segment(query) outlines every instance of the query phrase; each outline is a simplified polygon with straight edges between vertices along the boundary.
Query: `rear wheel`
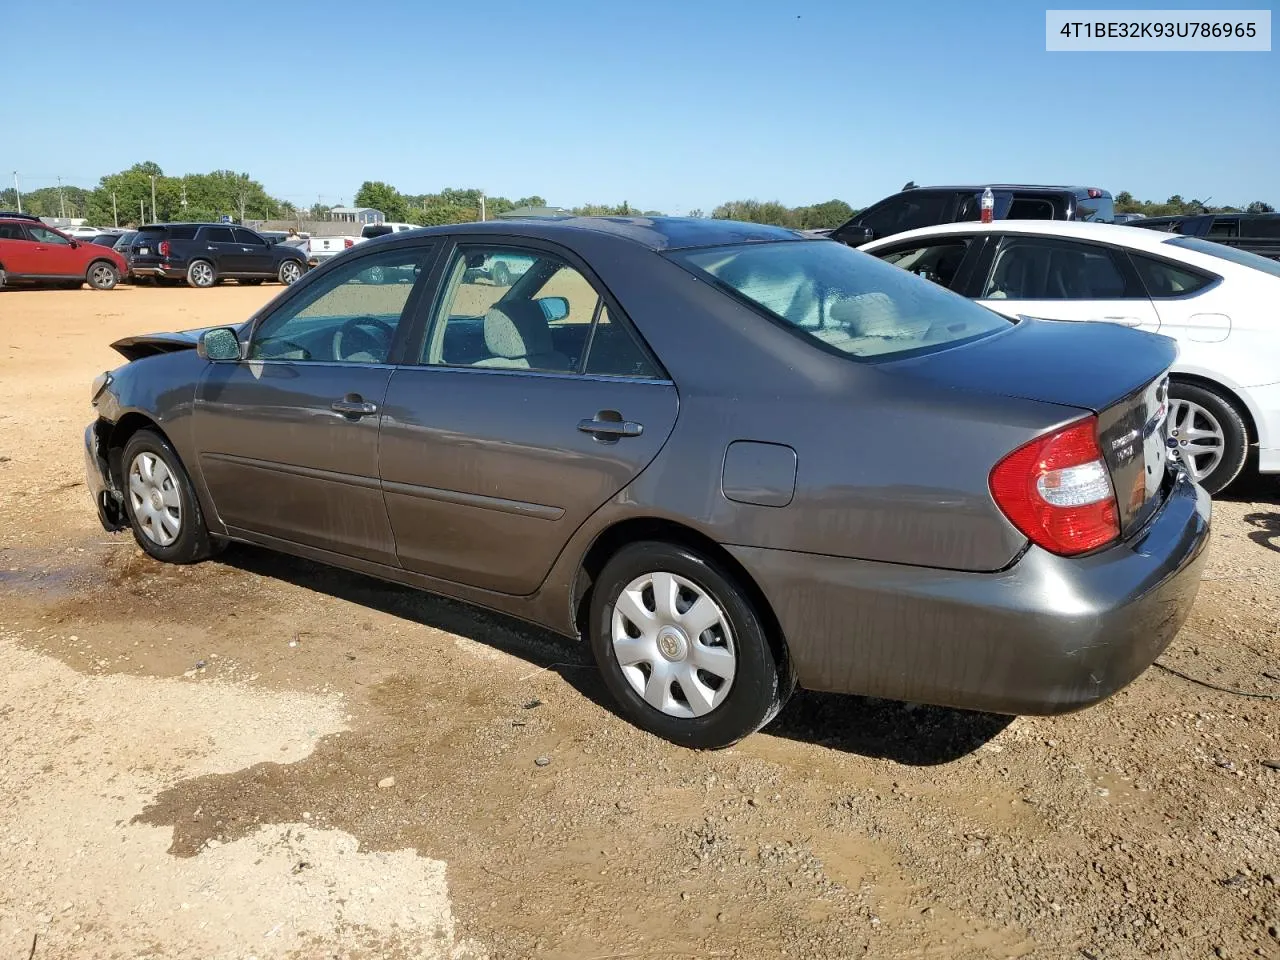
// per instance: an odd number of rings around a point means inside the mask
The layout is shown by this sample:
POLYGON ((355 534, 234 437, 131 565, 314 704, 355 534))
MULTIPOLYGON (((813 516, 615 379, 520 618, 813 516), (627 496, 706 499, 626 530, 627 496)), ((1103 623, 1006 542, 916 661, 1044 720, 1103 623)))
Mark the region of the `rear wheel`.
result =
POLYGON ((204 260, 195 260, 189 266, 187 272, 187 282, 191 287, 205 288, 213 286, 217 279, 216 273, 212 264, 204 260))
POLYGON ((292 284, 302 277, 303 271, 301 264, 295 260, 286 260, 280 266, 278 270, 278 278, 281 284, 288 286, 292 284))
POLYGON ((164 437, 152 430, 142 429, 129 438, 122 455, 126 512, 135 538, 145 552, 161 562, 184 564, 203 560, 215 553, 215 545, 204 522, 199 503, 189 478, 176 452, 164 437))
POLYGON ((1244 420, 1234 402, 1213 389, 1189 382, 1173 381, 1169 389, 1168 434, 1170 456, 1184 464, 1193 479, 1212 495, 1226 488, 1242 471, 1248 450, 1248 436, 1244 420))
POLYGON ((685 547, 654 541, 631 544, 617 553, 603 569, 593 590, 588 639, 604 680, 625 716, 639 727, 678 744, 703 749, 725 748, 760 728, 777 714, 795 686, 788 666, 776 657, 754 604, 729 571, 716 562, 685 547))
MULTIPOLYGON (((104 261, 97 261, 90 265, 86 277, 87 281, 92 288, 98 290, 111 290, 118 284, 120 275, 118 269, 111 263, 104 261)), ((78 281, 74 286, 79 287, 78 281)))

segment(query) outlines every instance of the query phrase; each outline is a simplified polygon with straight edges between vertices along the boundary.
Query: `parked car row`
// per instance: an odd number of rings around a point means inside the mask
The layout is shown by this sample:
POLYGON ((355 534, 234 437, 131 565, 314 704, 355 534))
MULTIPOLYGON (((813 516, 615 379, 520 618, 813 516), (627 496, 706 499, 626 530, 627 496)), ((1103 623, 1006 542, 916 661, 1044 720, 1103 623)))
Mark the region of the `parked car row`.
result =
POLYGON ((74 237, 46 225, 37 217, 7 212, 0 215, 0 288, 10 283, 65 286, 78 286, 86 282, 95 289, 110 290, 125 278, 134 282, 184 282, 194 287, 209 287, 227 278, 251 285, 274 279, 287 286, 300 278, 309 268, 305 251, 289 242, 272 242, 249 228, 227 224, 190 223, 145 225, 135 231, 98 232, 91 229, 83 237, 74 237))

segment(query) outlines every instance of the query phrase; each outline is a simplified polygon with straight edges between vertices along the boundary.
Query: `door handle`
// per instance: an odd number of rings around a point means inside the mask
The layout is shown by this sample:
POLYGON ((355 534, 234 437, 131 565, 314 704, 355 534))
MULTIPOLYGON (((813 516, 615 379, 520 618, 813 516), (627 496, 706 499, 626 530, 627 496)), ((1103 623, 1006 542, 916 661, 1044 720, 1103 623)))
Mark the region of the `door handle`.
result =
POLYGON ((348 417, 356 419, 375 414, 378 408, 376 404, 363 400, 357 395, 349 395, 345 398, 333 401, 330 406, 332 410, 348 417))
POLYGON ((580 420, 577 427, 580 431, 592 434, 599 440, 613 441, 622 437, 636 437, 642 435, 643 427, 640 423, 623 420, 616 411, 605 410, 597 413, 594 418, 580 420))

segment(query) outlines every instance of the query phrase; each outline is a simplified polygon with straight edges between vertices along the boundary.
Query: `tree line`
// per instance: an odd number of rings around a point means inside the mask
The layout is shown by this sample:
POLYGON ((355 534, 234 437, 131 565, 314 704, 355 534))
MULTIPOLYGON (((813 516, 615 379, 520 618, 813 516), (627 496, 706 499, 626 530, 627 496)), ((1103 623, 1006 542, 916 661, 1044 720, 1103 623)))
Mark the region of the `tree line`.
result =
MULTIPOLYGON (((129 225, 145 221, 213 221, 225 215, 236 221, 304 218, 318 220, 330 219, 332 208, 318 204, 307 210, 272 196, 248 174, 227 170, 169 176, 155 162, 144 162, 103 177, 94 189, 71 186, 44 187, 21 194, 22 209, 37 216, 81 218, 96 226, 129 225)), ((407 194, 382 181, 364 181, 355 194, 353 206, 379 209, 387 220, 432 225, 475 221, 483 214, 487 219, 518 208, 547 206, 545 198, 535 195, 513 199, 485 194, 477 188, 447 188, 433 194, 407 194)), ((803 229, 834 228, 861 211, 840 198, 792 208, 776 200, 743 199, 725 202, 711 209, 710 218, 739 220, 803 229)), ((1127 190, 1114 195, 1116 213, 1132 212, 1150 216, 1205 213, 1274 212, 1272 204, 1258 200, 1243 206, 1211 206, 1206 200, 1173 196, 1164 201, 1138 200, 1127 190)), ((618 204, 587 203, 570 210, 577 215, 608 216, 662 215, 660 211, 635 207, 625 201, 618 204)), ((0 209, 16 209, 18 199, 12 187, 0 190, 0 209)), ((690 217, 709 216, 701 209, 690 211, 690 217)))

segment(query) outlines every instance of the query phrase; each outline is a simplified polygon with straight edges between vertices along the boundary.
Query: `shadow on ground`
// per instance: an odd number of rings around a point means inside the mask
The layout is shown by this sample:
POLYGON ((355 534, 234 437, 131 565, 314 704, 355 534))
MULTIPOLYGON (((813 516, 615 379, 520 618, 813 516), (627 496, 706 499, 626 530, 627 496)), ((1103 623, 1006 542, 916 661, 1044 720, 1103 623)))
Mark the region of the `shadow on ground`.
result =
POLYGON ((1255 542, 1269 549, 1280 552, 1280 512, 1268 513, 1259 513, 1248 514, 1244 518, 1245 522, 1256 528, 1248 534, 1249 538, 1255 542))
MULTIPOLYGON (((428 593, 254 547, 234 545, 220 559, 229 565, 254 574, 270 577, 473 640, 559 674, 572 687, 600 707, 616 715, 617 708, 603 684, 585 645, 523 621, 428 593)), ((1011 722, 1011 717, 913 705, 892 701, 798 690, 782 713, 763 731, 770 735, 910 765, 936 765, 960 759, 993 738, 1011 722)))

